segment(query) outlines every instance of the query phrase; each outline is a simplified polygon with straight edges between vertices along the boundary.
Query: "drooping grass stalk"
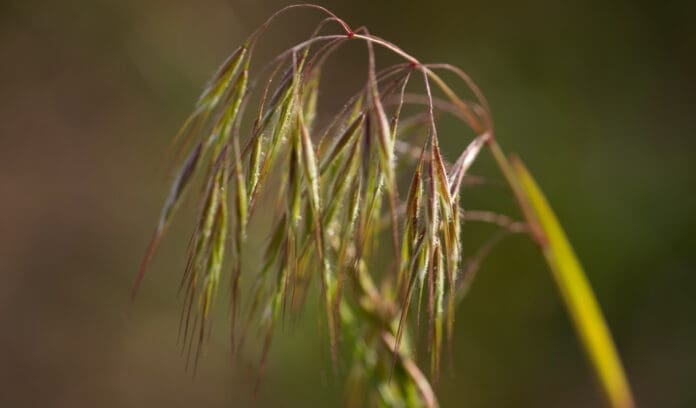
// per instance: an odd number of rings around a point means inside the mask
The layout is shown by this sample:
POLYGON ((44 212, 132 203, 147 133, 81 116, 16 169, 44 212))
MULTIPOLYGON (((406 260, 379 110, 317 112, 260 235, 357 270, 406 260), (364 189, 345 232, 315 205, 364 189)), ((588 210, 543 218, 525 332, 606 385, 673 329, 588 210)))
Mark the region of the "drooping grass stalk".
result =
POLYGON ((632 407, 634 404, 629 386, 607 325, 588 281, 577 257, 555 215, 535 181, 519 158, 513 156, 511 164, 520 182, 533 214, 529 214, 529 222, 537 222, 543 235, 538 243, 550 268, 574 323, 577 332, 595 369, 601 383, 613 407, 632 407))
POLYGON ((331 354, 336 367, 340 344, 355 344, 349 388, 371 389, 366 398, 348 402, 359 406, 365 403, 432 407, 438 404, 430 382, 437 383, 444 338, 452 348, 456 305, 469 288, 476 269, 495 243, 510 233, 529 233, 542 249, 590 358, 613 407, 631 407, 633 403, 625 375, 596 301, 568 242, 540 192, 519 162, 510 164, 494 137, 488 102, 466 73, 449 64, 424 64, 397 46, 372 34, 364 26, 356 30, 322 6, 294 5, 276 12, 240 46, 216 72, 175 140, 179 168, 134 285, 134 294, 176 209, 197 176, 202 182, 197 219, 180 288, 184 303, 180 328, 182 351, 197 364, 226 262, 229 258, 233 349, 241 346, 255 328, 263 343, 259 379, 273 338, 288 310, 296 312, 306 297, 314 275, 318 276, 331 354), (315 118, 324 114, 320 97, 322 66, 343 44, 361 40, 367 47, 367 81, 321 132, 315 129, 315 118), (520 222, 507 215, 461 208, 459 198, 472 165, 485 147, 491 150, 527 222, 520 222), (326 14, 309 37, 277 55, 258 74, 250 71, 253 51, 274 19, 296 8, 310 8, 326 14), (247 231, 254 227, 260 200, 272 202, 272 226, 261 265, 248 291, 240 291, 247 231), (440 149, 437 121, 441 114, 453 114, 475 134, 453 164, 446 161, 440 149), (501 229, 476 252, 464 255, 460 242, 464 220, 488 221, 501 229), (419 328, 422 315, 427 317, 430 379, 418 368, 411 339, 412 323, 419 328), (402 57, 406 62, 378 69, 375 46, 402 57), (247 106, 259 83, 262 87, 250 130, 241 132, 247 106), (472 101, 462 96, 438 74, 440 70, 455 75, 474 97, 472 101), (408 166, 414 166, 410 186, 402 203, 398 182, 408 166), (376 273, 377 262, 383 252, 393 259, 382 273, 376 273), (413 82, 422 82, 424 94, 408 92, 413 82), (402 117, 403 107, 426 111, 402 117), (380 245, 384 233, 388 233, 392 245, 380 245), (337 26, 342 32, 323 34, 324 29, 337 26), (235 324, 239 313, 246 317, 241 327, 235 324))

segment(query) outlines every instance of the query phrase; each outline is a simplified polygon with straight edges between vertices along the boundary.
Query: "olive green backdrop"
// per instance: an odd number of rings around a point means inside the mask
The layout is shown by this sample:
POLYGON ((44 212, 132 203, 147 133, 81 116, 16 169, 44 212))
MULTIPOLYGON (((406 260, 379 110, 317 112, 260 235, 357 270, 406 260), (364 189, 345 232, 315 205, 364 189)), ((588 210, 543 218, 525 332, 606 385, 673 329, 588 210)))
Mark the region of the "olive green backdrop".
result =
MULTIPOLYGON (((343 376, 332 373, 326 342, 311 298, 307 313, 278 333, 258 396, 253 396, 258 346, 233 360, 230 354, 225 312, 220 315, 195 379, 186 372, 176 344, 179 304, 175 296, 191 221, 180 218, 164 243, 135 303, 129 300, 129 290, 167 188, 169 176, 164 150, 208 77, 232 49, 283 2, 206 0, 202 1, 3 1, 0 9, 0 407, 341 406, 343 376)), ((520 152, 548 195, 584 263, 617 342, 640 406, 681 407, 696 406, 696 296, 696 27, 694 2, 588 1, 353 1, 322 2, 356 27, 363 24, 426 61, 447 61, 462 67, 476 80, 490 101, 499 140, 506 150, 520 152)), ((517 236, 502 243, 483 266, 471 292, 458 310, 453 354, 446 354, 439 394, 443 406, 494 407, 548 406, 585 407, 601 404, 601 397, 544 263, 531 243, 517 236)), ((268 37, 268 44, 301 38, 320 14, 306 10, 286 17, 268 37)), ((465 192, 464 205, 512 207, 505 192, 486 188, 465 192)), ((442 124, 446 156, 453 159, 465 145, 455 128, 442 124)), ((338 58, 350 73, 363 71, 365 63, 347 57, 362 54, 355 48, 338 58)), ((490 230, 464 228, 465 242, 470 248, 490 230)), ((475 170, 498 177, 485 158, 475 170)), ((327 93, 323 102, 334 108, 340 103, 327 93)), ((338 92, 347 84, 334 80, 338 92)))

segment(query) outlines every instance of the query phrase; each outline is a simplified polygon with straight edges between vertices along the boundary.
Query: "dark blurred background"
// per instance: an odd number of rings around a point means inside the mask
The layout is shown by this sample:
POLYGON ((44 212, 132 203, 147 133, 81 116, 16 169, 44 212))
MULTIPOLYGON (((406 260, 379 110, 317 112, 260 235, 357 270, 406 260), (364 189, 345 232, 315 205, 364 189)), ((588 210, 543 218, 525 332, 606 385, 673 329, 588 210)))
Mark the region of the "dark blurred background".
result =
MULTIPOLYGON (((241 0, 168 1, 0 1, 0 360, 0 407, 340 406, 344 375, 333 376, 325 340, 312 311, 277 335, 260 392, 253 398, 257 352, 232 360, 223 312, 195 378, 186 372, 175 341, 179 307, 176 295, 191 220, 179 220, 164 243, 135 303, 129 300, 129 290, 170 180, 163 152, 212 71, 258 24, 286 2, 241 0)), ((501 145, 521 154, 542 185, 583 261, 614 335, 640 406, 696 407, 696 303, 694 292, 696 281, 696 9, 691 1, 488 2, 482 1, 354 1, 323 2, 354 26, 365 25, 426 61, 449 61, 471 74, 489 99, 501 145)), ((543 260, 526 238, 514 237, 500 245, 482 267, 469 296, 458 308, 453 355, 449 355, 438 393, 444 407, 598 406, 602 399, 543 260)), ((285 18, 268 42, 302 38, 320 14, 306 10, 285 18)), ((464 145, 446 126, 440 130, 451 160, 464 145)), ((490 170, 484 159, 479 172, 490 170)), ((479 203, 465 196, 464 205, 479 203)), ((464 238, 468 246, 477 232, 464 238)))

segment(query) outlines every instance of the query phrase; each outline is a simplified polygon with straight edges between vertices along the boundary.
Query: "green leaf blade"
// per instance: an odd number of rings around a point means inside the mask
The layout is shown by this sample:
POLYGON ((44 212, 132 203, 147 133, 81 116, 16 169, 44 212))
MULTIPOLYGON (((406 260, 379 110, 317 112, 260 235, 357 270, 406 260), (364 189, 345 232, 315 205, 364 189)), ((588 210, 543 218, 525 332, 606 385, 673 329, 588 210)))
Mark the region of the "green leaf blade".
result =
POLYGON ((536 219, 528 221, 537 223, 544 236, 539 243, 555 279, 579 335, 612 407, 619 408, 635 407, 635 404, 619 356, 607 325, 595 296, 584 271, 554 213, 537 184, 523 164, 518 158, 512 158, 511 164, 518 178, 523 192, 529 202, 532 212, 536 219))

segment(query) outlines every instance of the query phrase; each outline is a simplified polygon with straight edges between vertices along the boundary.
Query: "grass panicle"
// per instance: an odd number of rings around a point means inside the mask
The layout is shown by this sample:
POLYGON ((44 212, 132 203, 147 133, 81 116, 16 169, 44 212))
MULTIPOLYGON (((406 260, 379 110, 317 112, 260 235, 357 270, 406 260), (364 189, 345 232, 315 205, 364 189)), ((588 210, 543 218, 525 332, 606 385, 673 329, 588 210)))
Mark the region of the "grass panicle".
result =
POLYGON ((179 333, 182 352, 195 369, 210 328, 221 281, 230 280, 232 350, 241 349, 250 335, 263 338, 258 376, 260 380, 273 337, 282 329, 287 314, 299 312, 315 281, 321 293, 330 353, 338 370, 339 347, 351 346, 353 362, 348 375, 349 405, 438 406, 431 384, 438 381, 445 341, 452 350, 456 306, 468 290, 476 271, 497 242, 511 233, 528 233, 541 247, 595 369, 614 408, 634 405, 613 343, 582 269, 538 188, 519 161, 510 163, 495 139, 488 103, 471 79, 459 68, 446 64, 424 64, 394 44, 376 36, 363 27, 355 30, 327 9, 313 5, 290 5, 269 18, 225 61, 211 79, 173 142, 177 171, 146 254, 137 275, 132 294, 136 292, 177 208, 193 185, 199 184, 197 217, 180 286, 183 306, 179 333), (520 207, 523 222, 505 214, 462 208, 460 198, 471 184, 489 180, 469 173, 470 169, 485 148, 491 152, 520 207), (365 82, 338 112, 328 112, 323 101, 322 67, 347 43, 366 45, 365 82), (257 69, 252 63, 253 53, 269 26, 283 14, 304 8, 324 14, 312 33, 257 69), (437 122, 442 115, 453 115, 463 126, 467 146, 454 162, 448 162, 440 146, 437 122), (464 253, 461 243, 465 221, 490 222, 499 230, 474 253, 464 253), (270 223, 260 263, 247 254, 247 235, 270 223), (418 366, 416 337, 421 328, 426 331, 431 373, 427 377, 418 366), (404 61, 383 67, 377 63, 378 51, 392 53, 404 61), (447 83, 440 74, 456 79, 447 83))

